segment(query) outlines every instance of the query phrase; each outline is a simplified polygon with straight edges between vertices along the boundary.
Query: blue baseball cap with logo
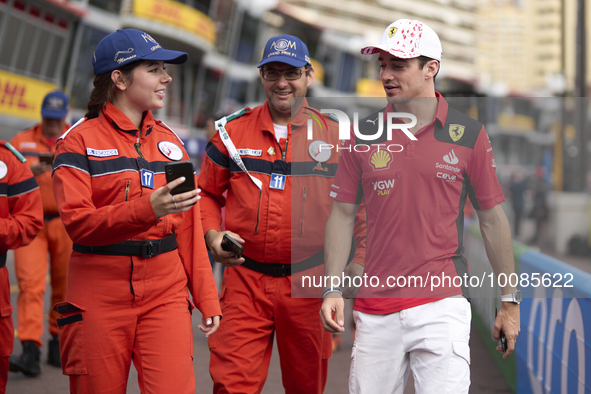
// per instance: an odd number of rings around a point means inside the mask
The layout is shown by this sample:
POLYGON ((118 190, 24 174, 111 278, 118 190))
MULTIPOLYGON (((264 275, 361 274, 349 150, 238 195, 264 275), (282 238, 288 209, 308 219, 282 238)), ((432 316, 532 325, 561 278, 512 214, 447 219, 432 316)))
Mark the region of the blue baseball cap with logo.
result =
POLYGON ((69 108, 69 98, 63 91, 57 90, 51 92, 46 95, 43 101, 41 109, 41 117, 49 119, 63 119, 67 115, 69 108))
POLYGON ((259 68, 268 63, 275 62, 285 63, 299 68, 311 63, 307 47, 298 37, 285 34, 284 35, 276 36, 269 39, 265 46, 261 62, 258 65, 259 68))
POLYGON ((96 75, 112 71, 127 64, 140 60, 146 60, 163 61, 167 63, 178 64, 186 63, 188 57, 187 53, 183 52, 163 49, 158 42, 147 33, 134 29, 121 29, 104 37, 99 43, 96 48, 93 55, 93 68, 96 75))

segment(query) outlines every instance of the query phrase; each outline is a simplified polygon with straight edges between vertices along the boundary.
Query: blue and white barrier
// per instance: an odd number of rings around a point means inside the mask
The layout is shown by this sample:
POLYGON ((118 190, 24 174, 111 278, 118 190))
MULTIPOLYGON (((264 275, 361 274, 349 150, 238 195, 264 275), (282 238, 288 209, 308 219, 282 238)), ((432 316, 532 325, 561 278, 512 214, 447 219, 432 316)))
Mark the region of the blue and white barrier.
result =
POLYGON ((517 393, 547 394, 551 393, 572 394, 591 393, 591 275, 563 262, 538 252, 528 251, 520 257, 520 273, 546 275, 550 282, 546 281, 546 285, 522 288, 524 299, 521 305, 521 331, 517 344, 517 393))

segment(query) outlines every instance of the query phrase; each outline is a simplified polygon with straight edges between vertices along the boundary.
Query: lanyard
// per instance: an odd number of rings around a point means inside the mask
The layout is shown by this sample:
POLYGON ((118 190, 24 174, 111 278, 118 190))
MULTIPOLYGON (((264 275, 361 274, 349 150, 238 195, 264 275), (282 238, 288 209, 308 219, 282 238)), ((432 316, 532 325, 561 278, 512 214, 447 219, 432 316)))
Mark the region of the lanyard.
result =
POLYGON ((216 129, 218 130, 220 137, 233 161, 238 165, 241 170, 245 172, 260 190, 262 190, 262 182, 258 179, 252 176, 248 171, 245 166, 230 137, 225 129, 225 125, 227 122, 226 116, 216 121, 216 129))

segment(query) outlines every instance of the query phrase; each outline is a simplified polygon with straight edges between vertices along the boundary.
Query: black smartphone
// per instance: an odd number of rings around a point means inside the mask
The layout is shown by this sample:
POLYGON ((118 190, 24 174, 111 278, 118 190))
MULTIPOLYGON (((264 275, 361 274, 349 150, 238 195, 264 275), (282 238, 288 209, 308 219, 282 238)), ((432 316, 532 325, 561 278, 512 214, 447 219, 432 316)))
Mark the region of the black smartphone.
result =
POLYGON ((507 340, 502 331, 501 330, 500 335, 501 337, 499 341, 499 345, 501 348, 501 352, 504 353, 506 352, 507 348, 507 340))
POLYGON ((39 158, 39 162, 41 163, 45 163, 49 165, 53 165, 54 157, 54 156, 49 154, 47 155, 40 155, 39 158))
POLYGON ((186 181, 172 189, 170 193, 174 195, 190 191, 195 189, 195 181, 193 165, 190 161, 182 161, 180 162, 168 163, 164 165, 167 184, 174 180, 182 176, 186 177, 186 181))
POLYGON ((241 258, 243 253, 244 247, 230 236, 228 234, 224 234, 222 241, 221 246, 223 250, 232 252, 235 254, 236 258, 241 258))

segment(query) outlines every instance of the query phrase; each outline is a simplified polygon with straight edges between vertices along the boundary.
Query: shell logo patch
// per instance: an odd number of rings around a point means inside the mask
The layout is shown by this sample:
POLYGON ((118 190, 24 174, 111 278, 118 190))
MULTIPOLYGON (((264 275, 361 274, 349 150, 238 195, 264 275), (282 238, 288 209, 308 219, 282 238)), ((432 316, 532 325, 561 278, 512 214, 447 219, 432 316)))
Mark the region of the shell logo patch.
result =
POLYGON ((173 142, 167 141, 161 141, 158 143, 158 147, 161 153, 167 158, 174 161, 180 161, 183 157, 183 152, 181 148, 173 142))
POLYGON ((398 29, 396 28, 398 27, 394 27, 390 28, 388 35, 390 39, 391 38, 396 34, 396 33, 398 29))
POLYGON ((382 150, 378 150, 371 155, 369 161, 374 171, 378 171, 385 170, 389 168, 392 161, 391 153, 387 151, 382 150))
POLYGON ((453 141, 456 142, 460 139, 461 139, 464 134, 464 129, 466 128, 462 125, 454 124, 450 124, 449 129, 449 134, 453 141))

